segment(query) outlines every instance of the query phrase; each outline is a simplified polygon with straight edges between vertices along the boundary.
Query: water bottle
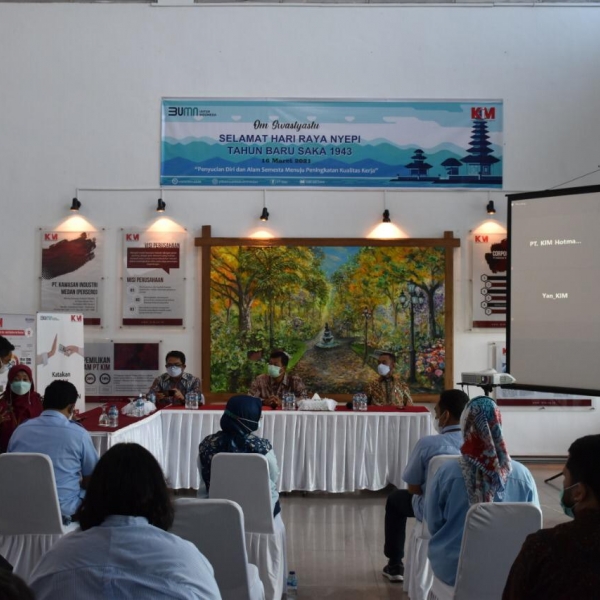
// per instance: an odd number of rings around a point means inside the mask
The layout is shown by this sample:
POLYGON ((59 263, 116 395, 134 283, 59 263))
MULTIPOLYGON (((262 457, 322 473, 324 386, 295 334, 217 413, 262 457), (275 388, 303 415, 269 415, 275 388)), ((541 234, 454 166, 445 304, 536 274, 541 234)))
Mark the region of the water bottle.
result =
POLYGON ((185 408, 194 410, 198 409, 198 394, 194 392, 188 392, 185 397, 185 408))
POLYGON ((357 411, 361 410, 360 406, 361 400, 361 394, 356 392, 353 396, 352 401, 352 409, 353 411, 357 411))
POLYGON ((145 402, 144 397, 142 393, 140 393, 136 402, 134 415, 137 417, 143 417, 144 415, 144 410, 145 402))
POLYGON ((114 405, 110 407, 108 414, 108 427, 114 428, 118 427, 119 413, 117 407, 114 405))
POLYGON ((287 580, 287 599, 293 598, 297 598, 298 586, 298 582, 297 577, 295 571, 290 571, 287 580))
POLYGON ((104 427, 108 427, 109 425, 109 419, 108 415, 106 411, 106 406, 102 406, 102 411, 99 417, 98 424, 99 426, 104 427))
POLYGON ((154 404, 156 404, 156 395, 154 391, 152 389, 147 395, 147 400, 153 403, 154 404))
POLYGON ((282 409, 287 411, 291 411, 295 410, 295 397, 293 393, 287 393, 283 395, 282 402, 282 409))
POLYGON ((360 399, 359 410, 362 411, 367 411, 368 401, 367 395, 363 393, 360 394, 360 399))

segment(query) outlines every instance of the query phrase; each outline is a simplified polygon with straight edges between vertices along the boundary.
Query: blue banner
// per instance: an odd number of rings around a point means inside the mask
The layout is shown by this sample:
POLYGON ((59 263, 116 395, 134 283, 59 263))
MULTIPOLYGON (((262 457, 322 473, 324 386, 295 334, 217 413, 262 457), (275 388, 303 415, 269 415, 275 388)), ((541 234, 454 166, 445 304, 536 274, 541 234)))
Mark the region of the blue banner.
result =
POLYGON ((347 101, 162 99, 161 186, 246 187, 404 188, 409 187, 457 188, 502 188, 503 108, 501 101, 347 101))

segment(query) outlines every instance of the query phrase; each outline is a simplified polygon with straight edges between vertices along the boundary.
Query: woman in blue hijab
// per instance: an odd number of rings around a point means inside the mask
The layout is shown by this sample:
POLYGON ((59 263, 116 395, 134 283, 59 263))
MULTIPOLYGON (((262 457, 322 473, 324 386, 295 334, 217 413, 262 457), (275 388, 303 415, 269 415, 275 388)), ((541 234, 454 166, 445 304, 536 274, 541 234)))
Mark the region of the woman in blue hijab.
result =
POLYGON ((199 447, 199 453, 202 478, 208 491, 210 487, 211 465, 213 456, 221 452, 246 453, 256 453, 264 455, 268 461, 272 507, 274 517, 280 512, 279 497, 277 489, 277 480, 279 476, 279 470, 276 457, 269 440, 253 435, 260 425, 262 409, 262 402, 260 398, 244 395, 230 397, 220 421, 221 431, 207 436, 201 443, 199 447))

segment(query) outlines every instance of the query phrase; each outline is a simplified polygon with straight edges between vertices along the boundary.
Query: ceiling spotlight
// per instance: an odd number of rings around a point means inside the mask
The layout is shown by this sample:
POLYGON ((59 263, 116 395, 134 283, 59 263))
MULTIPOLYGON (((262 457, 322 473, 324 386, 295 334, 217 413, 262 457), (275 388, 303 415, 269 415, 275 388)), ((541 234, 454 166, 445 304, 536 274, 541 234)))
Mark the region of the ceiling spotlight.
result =
POLYGON ((496 211, 493 200, 489 200, 486 207, 487 213, 491 215, 496 214, 496 211))
POLYGON ((157 202, 157 205, 156 212, 161 213, 165 212, 166 207, 166 203, 161 199, 163 198, 159 198, 157 202))
POLYGON ((385 223, 391 223, 390 213, 388 209, 386 208, 383 213, 383 218, 382 222, 385 223))
POLYGON ((72 203, 69 211, 78 212, 81 206, 81 203, 75 196, 72 200, 72 203))

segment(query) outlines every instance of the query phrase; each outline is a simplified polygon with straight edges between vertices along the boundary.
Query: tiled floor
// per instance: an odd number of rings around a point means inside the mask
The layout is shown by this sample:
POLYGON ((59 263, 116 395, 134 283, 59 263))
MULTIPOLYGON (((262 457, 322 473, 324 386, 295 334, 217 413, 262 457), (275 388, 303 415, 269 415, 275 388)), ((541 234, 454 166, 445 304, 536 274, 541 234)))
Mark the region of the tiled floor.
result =
MULTIPOLYGON (((385 500, 390 490, 378 492, 363 492, 352 494, 309 494, 293 493, 281 498, 282 512, 287 532, 289 568, 296 570, 299 582, 298 595, 299 600, 397 600, 409 598, 403 593, 402 584, 388 582, 381 574, 381 569, 387 563, 383 553, 383 527, 385 500)), ((544 519, 544 527, 551 527, 568 519, 562 512, 559 502, 562 477, 546 485, 543 480, 560 471, 563 465, 550 465, 528 464, 536 480, 544 519)))

